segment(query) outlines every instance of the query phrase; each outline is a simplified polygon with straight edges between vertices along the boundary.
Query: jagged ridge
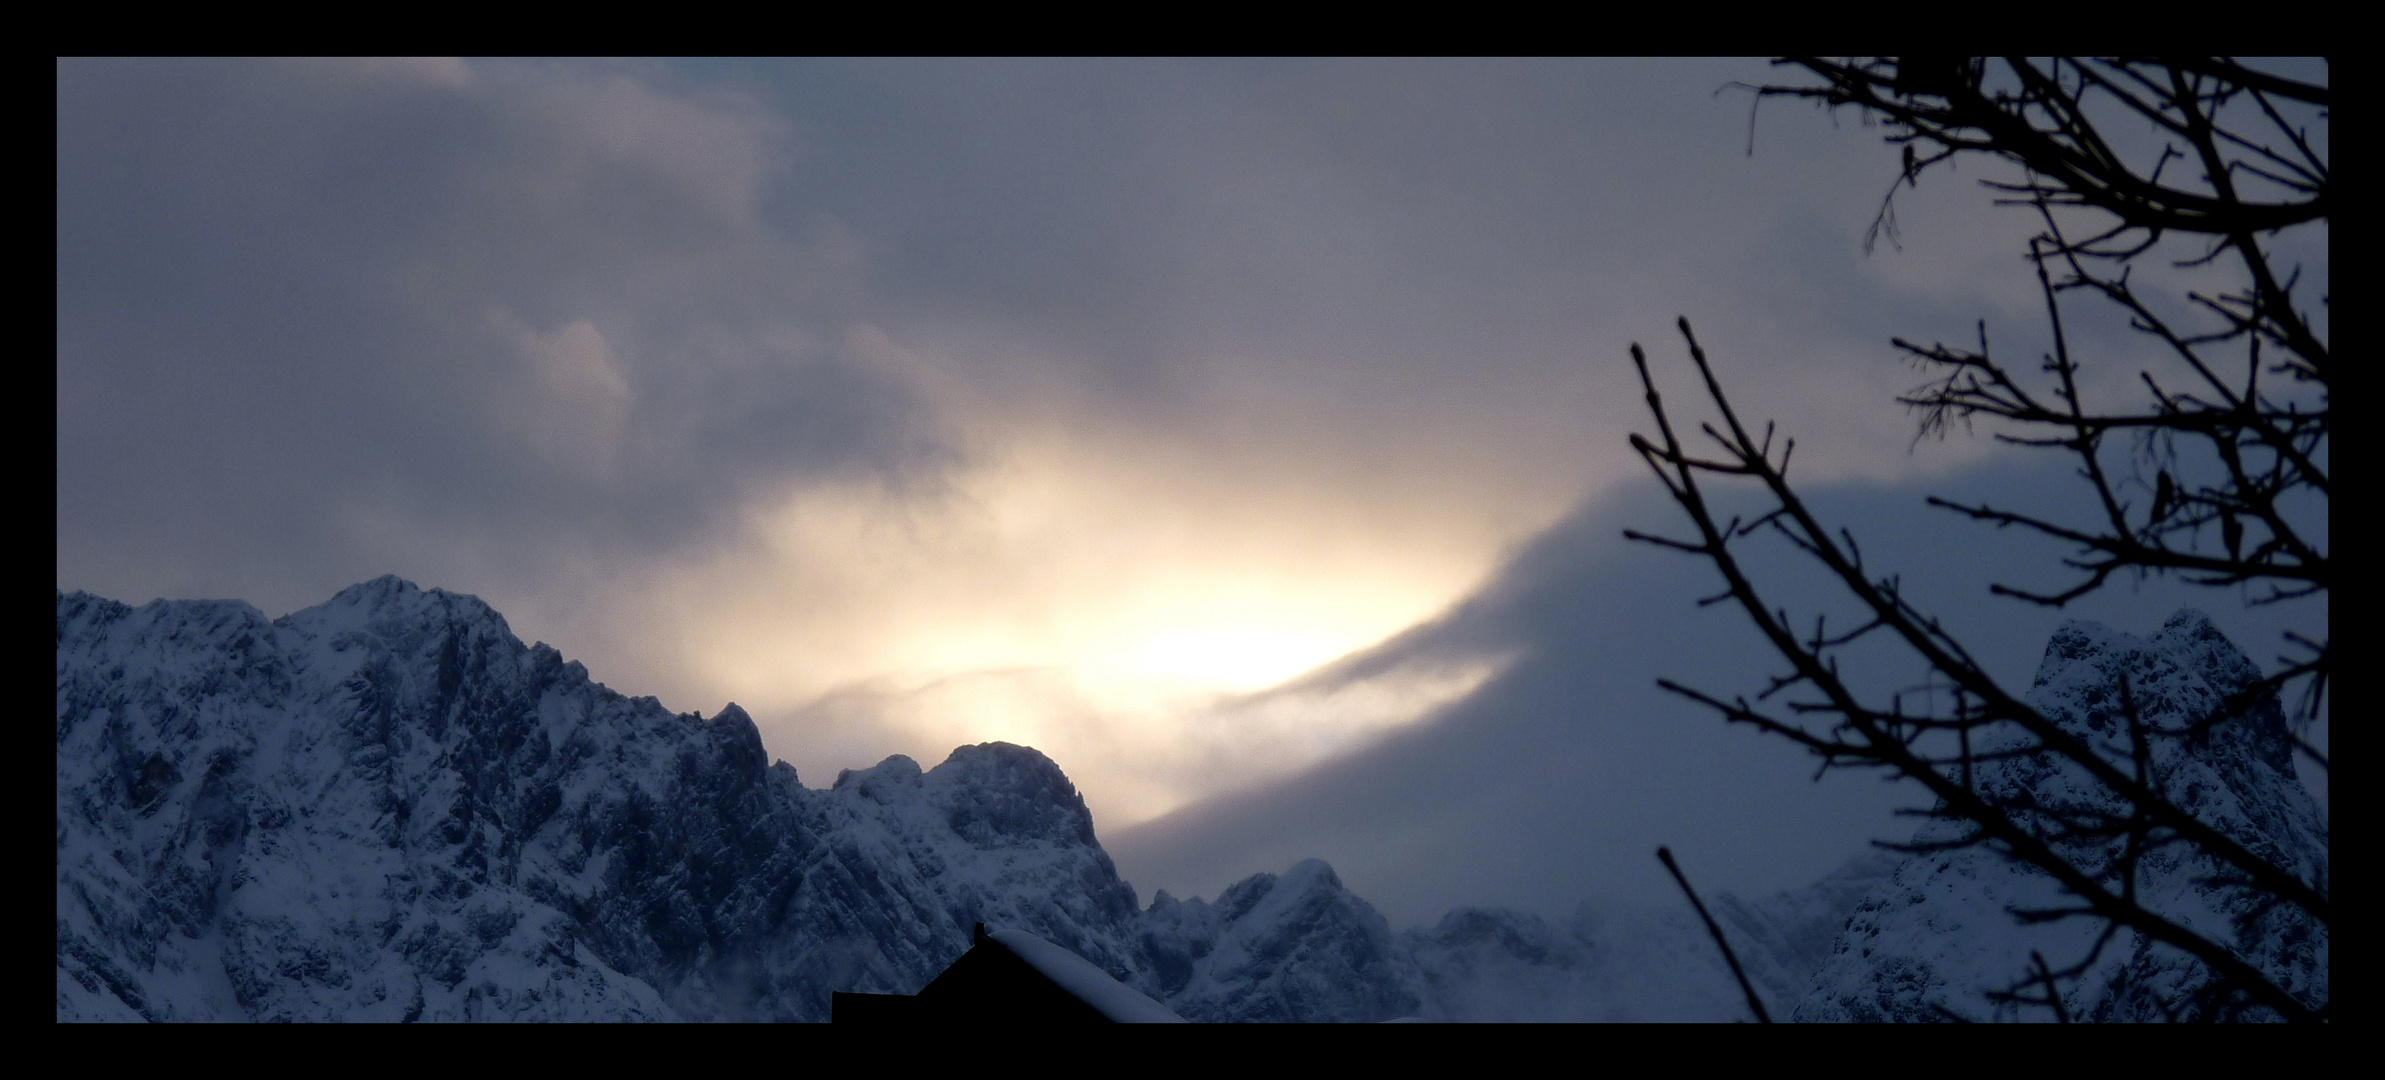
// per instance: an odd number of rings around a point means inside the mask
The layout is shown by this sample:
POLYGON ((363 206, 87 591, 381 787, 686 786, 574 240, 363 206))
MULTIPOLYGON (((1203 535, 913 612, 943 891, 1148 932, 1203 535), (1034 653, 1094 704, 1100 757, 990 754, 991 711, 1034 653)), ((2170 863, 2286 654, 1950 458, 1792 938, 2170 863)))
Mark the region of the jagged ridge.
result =
MULTIPOLYGON (((2147 731, 2153 772, 2169 795, 2198 819, 2325 892, 2329 870, 2326 819, 2295 774, 2288 724, 2272 697, 2252 694, 2262 673, 2199 612, 2184 609, 2148 641, 2076 620, 2059 627, 2047 647, 2028 700, 2046 716, 2128 768, 2121 684, 2125 678, 2147 731), (2254 703, 2231 714, 2230 701, 2254 703)), ((2051 1009, 2021 1010, 1988 999, 2026 976, 2034 950, 2059 967, 2089 956, 2101 924, 2084 918, 2022 928, 2010 912, 2075 905, 2048 874, 1973 846, 1915 857, 1859 905, 1833 955, 1794 1014, 1802 1020, 2052 1019, 2051 1009)), ((2149 909, 2231 948, 2312 1007, 2327 1000, 2327 928, 2306 913, 2226 882, 2218 863, 2174 844, 2151 851, 2137 868, 2137 894, 2149 909)), ((2250 1018, 2273 1014, 2199 996, 2210 975, 2200 962, 2122 930, 2085 975, 2063 989, 2069 1016, 2108 1021, 2250 1018)), ((2098 813, 2125 820, 2127 810, 2069 762, 2041 753, 1989 761, 1975 774, 1982 795, 2006 807, 2098 813)), ((1915 844, 1942 844, 1967 835, 1963 822, 1934 819, 1915 833, 1915 844)), ((2109 860, 2088 848, 2110 842, 2048 836, 2086 865, 2109 860)), ((2015 732, 1977 744, 1984 754, 2022 745, 2015 732)))
POLYGON ((802 788, 790 766, 768 764, 755 724, 733 705, 710 720, 614 693, 546 646, 526 646, 479 600, 383 578, 276 621, 239 602, 158 602, 138 609, 83 594, 60 594, 58 633, 58 1009, 60 1018, 239 1019, 825 1019, 830 989, 911 992, 961 953, 974 920, 1026 928, 1133 979, 1134 897, 1093 839, 1090 814, 1058 768, 1034 750, 998 744, 963 748, 931 773, 898 758, 820 791, 802 788))
MULTIPOLYGON (((1020 928, 1062 945, 1196 1021, 1738 1019, 1741 996, 1688 912, 1587 905, 1566 921, 1495 909, 1460 909, 1431 927, 1395 932, 1321 861, 1243 880, 1211 902, 1158 895, 1144 911, 1099 844, 1083 801, 1057 765, 1033 750, 999 743, 960 748, 932 771, 899 756, 812 790, 766 758, 756 725, 733 704, 709 720, 613 692, 545 645, 525 645, 480 600, 383 578, 276 621, 240 602, 160 602, 137 608, 79 593, 58 596, 58 1019, 822 1020, 831 990, 913 992, 968 947, 973 922, 1020 928)), ((1897 969, 1846 944, 1827 952, 1858 898, 1872 894, 1856 937, 1895 922, 1886 896, 1921 871, 1874 857, 1809 887, 1748 904, 1724 895, 1714 905, 1767 999, 1794 1002, 1826 959, 1830 986, 1874 985, 1897 969)), ((2108 632, 2064 631, 2050 651, 2040 691, 2119 655, 2108 632)), ((2164 646, 2179 671, 2219 670, 2240 681, 2252 668, 2204 623, 2164 646)), ((2243 766, 2228 766, 2251 836, 2306 833, 2300 809, 2270 810, 2243 766)), ((2275 740, 2251 739, 2230 760, 2279 769, 2275 740)))

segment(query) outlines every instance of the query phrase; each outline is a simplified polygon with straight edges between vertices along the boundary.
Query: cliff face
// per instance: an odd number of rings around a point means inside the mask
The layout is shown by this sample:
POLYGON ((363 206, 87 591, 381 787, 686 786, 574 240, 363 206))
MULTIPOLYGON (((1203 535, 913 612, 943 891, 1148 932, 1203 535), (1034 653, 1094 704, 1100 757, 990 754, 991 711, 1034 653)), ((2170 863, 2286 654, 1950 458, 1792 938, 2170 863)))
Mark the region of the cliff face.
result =
MULTIPOLYGON (((814 790, 766 757, 755 724, 733 705, 709 720, 613 692, 545 645, 525 645, 479 600, 383 578, 276 621, 239 602, 160 602, 136 608, 83 594, 59 594, 57 634, 57 1017, 61 1020, 826 1020, 831 990, 913 993, 969 948, 974 922, 1024 930, 1062 946, 1193 1020, 1731 1020, 1744 1016, 1742 996, 1689 912, 1586 905, 1569 919, 1473 908, 1401 934, 1316 860, 1238 882, 1212 902, 1159 896, 1143 911, 1099 844, 1084 802, 1056 764, 1032 749, 995 743, 961 748, 931 771, 898 756, 814 790)), ((2010 982, 2032 947, 2054 956, 2074 941, 2015 932, 2004 905, 2054 899, 2047 883, 1979 851, 1905 861, 1866 858, 1813 886, 1750 902, 1719 895, 1712 904, 1773 1010, 1811 1019, 1905 1019, 1982 1008, 1977 991, 2010 982)), ((2082 731, 2111 733, 2113 676, 2128 671, 2148 716, 2184 731, 2259 673, 2198 617, 2180 617, 2149 643, 2078 624, 2056 636, 2039 677, 2038 704, 2082 731)), ((2162 769, 2208 820, 2318 881, 2326 877, 2325 824, 2294 778, 2282 720, 2273 707, 2171 741, 2162 769)), ((2326 934, 2293 911, 2258 910, 2175 853, 2148 861, 2142 879, 2174 917, 2223 933, 2314 1001, 2326 997, 2326 934)), ((2179 958, 2123 939, 2072 1004, 2077 1015, 2143 1020, 2195 977, 2179 958)), ((2061 769, 2023 758, 1991 779, 2010 798, 2077 797, 2061 769)))
MULTIPOLYGON (((1718 961, 1682 917, 1639 913, 1556 926, 1522 913, 1467 909, 1434 929, 1398 934, 1321 861, 1243 880, 1210 902, 1160 896, 1144 911, 1099 844, 1084 802, 1056 765, 1034 750, 1001 744, 962 747, 931 771, 899 756, 812 790, 766 758, 754 723, 734 705, 708 720, 610 691, 545 645, 525 645, 479 600, 383 578, 276 621, 239 602, 160 602, 137 608, 78 593, 57 601, 57 1010, 59 1019, 552 1020, 826 1019, 830 991, 914 992, 968 948, 974 922, 1023 929, 1063 946, 1194 1019, 1210 1021, 1557 1018, 1728 1018, 1739 1006, 1718 961)), ((1844 903, 1818 915, 1732 909, 1735 924, 1756 937, 1836 929, 1844 903)), ((1750 945, 1777 978, 1799 982, 1812 964, 1750 945)))
POLYGON ((1153 953, 1169 960, 1160 967, 1171 975, 1162 988, 1179 1013, 1198 1022, 1283 1021, 1326 1022, 1375 1021, 1420 1013, 1419 972, 1380 914, 1345 888, 1327 863, 1313 859, 1300 862, 1283 875, 1257 874, 1225 890, 1213 905, 1197 899, 1179 902, 1160 893, 1151 909, 1153 953))
POLYGON ((756 726, 735 706, 708 720, 612 692, 546 646, 526 646, 480 601, 384 578, 277 621, 239 603, 156 603, 138 609, 77 593, 58 599, 58 1006, 60 1018, 241 1019, 825 1019, 830 989, 912 992, 966 949, 974 920, 1025 928, 1139 980, 1133 893, 1094 842, 1090 814, 1058 768, 1034 750, 997 744, 963 748, 930 773, 899 757, 818 792, 766 760, 756 726))
MULTIPOLYGON (((2147 641, 2079 621, 2064 625, 2048 644, 2029 700, 2041 713, 2125 766, 2130 738, 2121 690, 2124 679, 2145 729, 2153 775, 2183 808, 2264 858, 2326 889, 2329 849, 2325 818, 2295 774, 2287 722, 2272 699, 2230 710, 2261 677, 2260 671, 2198 612, 2182 611, 2147 641)), ((2093 953, 2100 925, 2084 918, 2021 928, 2009 911, 2076 906, 2050 876, 1981 847, 1914 856, 1861 903, 1795 1016, 1804 1020, 1919 1020, 2004 1017, 2049 1019, 2051 1009, 2017 1010, 1987 997, 2023 979, 2035 950, 2059 968, 2093 953)), ((2327 929, 2308 914, 2228 882, 2218 862, 2175 844, 2154 848, 2136 867, 2136 890, 2149 909, 2233 949, 2310 1005, 2327 1001, 2327 929)), ((2208 983, 2202 964, 2122 930, 2063 998, 2072 1017, 2121 1021, 2231 1017, 2231 1005, 2198 994, 2208 983)), ((2053 835, 2056 820, 2097 813, 2125 820, 2127 808, 2090 782, 2080 767, 2045 754, 2025 754, 1983 764, 1975 775, 1982 793, 2053 835)), ((2116 862, 2117 841, 2057 838, 2056 844, 2084 866, 2116 862)), ((1966 836, 1962 823, 1931 820, 1913 837, 1917 844, 1945 843, 1966 836)))

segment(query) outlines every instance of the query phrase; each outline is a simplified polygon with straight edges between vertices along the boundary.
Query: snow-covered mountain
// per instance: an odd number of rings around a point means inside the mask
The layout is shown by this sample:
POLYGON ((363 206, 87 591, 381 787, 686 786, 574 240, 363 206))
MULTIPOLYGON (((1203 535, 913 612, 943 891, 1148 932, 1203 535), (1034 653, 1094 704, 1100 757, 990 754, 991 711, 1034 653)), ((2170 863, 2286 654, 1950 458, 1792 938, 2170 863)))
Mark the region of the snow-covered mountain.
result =
MULTIPOLYGON (((960 748, 931 771, 899 756, 815 790, 766 758, 755 724, 733 705, 709 719, 613 692, 545 645, 525 645, 479 600, 384 577, 277 620, 239 602, 157 602, 138 608, 79 593, 58 596, 57 1013, 58 1019, 825 1020, 831 990, 912 993, 969 947, 974 922, 1024 930, 1067 948, 1195 1021, 1740 1019, 1743 999, 1689 912, 1586 906, 1567 921, 1496 909, 1461 909, 1431 927, 1398 933, 1319 861, 1245 879, 1210 902, 1159 895, 1143 910, 1100 846, 1084 802, 1057 766, 1035 750, 998 743, 960 748)), ((1767 998, 1793 1002, 1826 960, 1839 986, 1860 982, 1860 965, 1828 950, 1853 909, 1897 864, 1873 857, 1812 886, 1751 903, 1718 896, 1713 903, 1767 998)))
POLYGON ((384 578, 277 621, 234 602, 157 602, 138 609, 82 594, 60 595, 58 619, 58 1014, 61 1019, 825 1019, 832 989, 911 993, 967 948, 974 921, 1027 929, 1121 975, 1139 975, 1134 895, 1093 840, 1091 816, 1058 767, 1033 750, 997 744, 963 748, 929 773, 898 757, 818 791, 801 787, 791 767, 767 762, 756 726, 733 706, 710 720, 611 692, 547 646, 526 646, 480 601, 384 578))
MULTIPOLYGON (((2068 622, 2050 639, 2029 698, 2033 707, 2126 767, 2129 741, 2120 690, 2124 676, 2146 730, 2152 773, 2171 798, 2257 855, 2327 889, 2328 839, 2325 817, 2295 774, 2288 724, 2271 697, 2229 716, 2229 702, 2261 680, 2261 671, 2198 612, 2182 610, 2146 641, 2092 623, 2068 622)), ((2049 875, 1976 846, 1913 857, 1863 900, 1795 1016, 1801 1020, 2052 1019, 2052 1010, 1999 1006, 1987 993, 2011 987, 2029 972, 2033 950, 2057 968, 2088 958, 2102 925, 2088 918, 2020 927, 2010 910, 2075 906, 2049 875)), ((2265 904, 2259 895, 2227 883, 2219 863, 2175 844, 2154 849, 2139 864, 2135 888, 2147 908, 2233 949, 2310 1006, 2328 1001, 2327 927, 2291 904, 2265 904)), ((2201 963, 2123 929, 2063 997, 2070 1016, 2100 1020, 2197 1019, 2215 1006, 2195 995, 2209 978, 2201 963)), ((2078 766, 2042 753, 1987 761, 1975 775, 1983 793, 2004 806, 2047 811, 2048 835, 2077 858, 2110 841, 2061 839, 2050 829, 2058 814, 2102 813, 2124 821, 2125 808, 2090 782, 2078 766)), ((1932 820, 1916 832, 1915 844, 1944 843, 1966 835, 1960 822, 1932 820)), ((2019 744, 1981 742, 1983 754, 2019 744)))

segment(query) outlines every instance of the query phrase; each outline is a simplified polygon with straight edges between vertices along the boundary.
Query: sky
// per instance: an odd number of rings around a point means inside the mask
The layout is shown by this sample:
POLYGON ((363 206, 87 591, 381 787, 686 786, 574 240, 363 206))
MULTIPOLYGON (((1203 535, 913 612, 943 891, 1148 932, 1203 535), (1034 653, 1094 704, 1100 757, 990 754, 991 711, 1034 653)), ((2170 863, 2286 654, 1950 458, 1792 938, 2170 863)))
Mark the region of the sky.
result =
MULTIPOLYGON (((60 61, 57 70, 57 585, 123 599, 240 597, 277 616, 384 573, 480 597, 617 689, 708 714, 735 700, 810 786, 900 752, 931 766, 957 745, 1000 739, 1044 749, 1076 780, 1128 879, 1186 895, 1317 854, 1399 920, 1492 901, 1555 911, 1589 895, 1656 897, 1655 843, 1742 892, 1799 884, 1902 826, 1887 815, 1910 794, 1871 782, 1811 782, 1811 763, 1655 692, 1660 673, 1748 686, 1764 660, 1727 612, 1697 609, 1698 568, 1620 543, 1619 529, 1675 523, 1625 438, 1648 423, 1626 348, 1644 342, 1673 401, 1691 392, 1673 319, 1688 316, 1735 396, 1799 437, 1799 479, 1977 626, 2003 669, 2024 683, 2055 616, 1984 603, 1987 575, 2024 576, 2056 554, 1958 529, 1920 507, 1929 491, 1995 491, 2041 506, 2067 474, 1979 435, 1916 442, 1890 335, 2043 348, 2042 302, 2020 256, 2031 222, 1988 204, 1974 163, 1898 194, 1896 243, 1863 244, 1898 164, 1874 127, 1732 87, 1785 77, 1762 61, 844 61, 542 62, 60 61)), ((2141 345, 2119 328, 2081 328, 2097 390, 2128 386, 2141 345)), ((2084 612, 2144 634, 2190 594, 2153 583, 2084 612)), ((2219 597, 2213 615, 2265 662, 2280 619, 2219 597)), ((2325 235, 2304 255, 2324 288, 2325 235)))

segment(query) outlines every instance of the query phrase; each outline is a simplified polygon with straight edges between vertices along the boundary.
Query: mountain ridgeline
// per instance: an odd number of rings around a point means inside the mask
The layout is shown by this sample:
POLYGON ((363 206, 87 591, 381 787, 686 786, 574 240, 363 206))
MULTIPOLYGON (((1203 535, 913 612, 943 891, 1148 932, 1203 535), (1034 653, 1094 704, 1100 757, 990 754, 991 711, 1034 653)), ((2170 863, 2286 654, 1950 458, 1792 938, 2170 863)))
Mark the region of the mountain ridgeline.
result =
MULTIPOLYGON (((754 723, 733 704, 710 719, 611 691, 547 645, 525 645, 479 600, 384 577, 277 620, 237 601, 161 601, 137 608, 82 593, 59 594, 57 633, 57 1019, 62 1020, 826 1020, 832 991, 913 993, 969 947, 973 923, 1023 929, 1065 947, 1196 1021, 1735 1019, 1741 995, 1688 912, 1586 905, 1566 921, 1498 909, 1458 909, 1434 926, 1398 932, 1317 860, 1246 879, 1209 901, 1158 895, 1144 908, 1099 844, 1086 805, 1056 764, 1032 749, 998 743, 962 747, 930 771, 898 756, 814 790, 767 757, 754 723)), ((1713 903, 1764 996, 1808 1019, 1900 1018, 2003 972, 1998 949, 1957 954, 1935 943, 1925 909, 1944 893, 1976 908, 2033 885, 2011 866, 1868 857, 1810 887, 1747 903, 1725 895, 1713 903)), ((2325 824, 2267 734, 2209 747, 2208 786, 2242 812, 2226 826, 2261 839, 2325 880, 2325 824)), ((2182 709, 2251 666, 2215 633, 2174 622, 2150 647, 2092 627, 2055 642, 2039 687, 2118 664, 2168 663, 2182 709)), ((2231 909, 2192 887, 2200 867, 2178 863, 2173 893, 2265 936, 2249 953, 2325 998, 2325 929, 2231 909)), ((2176 958, 2126 949, 2080 1011, 2136 1019, 2127 987, 2180 980, 2176 958)))

